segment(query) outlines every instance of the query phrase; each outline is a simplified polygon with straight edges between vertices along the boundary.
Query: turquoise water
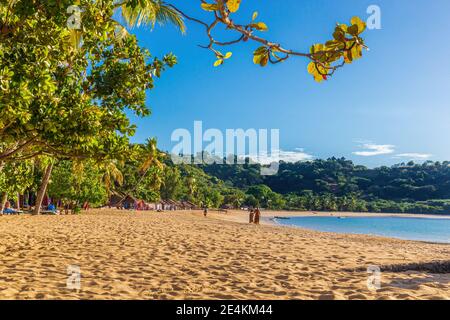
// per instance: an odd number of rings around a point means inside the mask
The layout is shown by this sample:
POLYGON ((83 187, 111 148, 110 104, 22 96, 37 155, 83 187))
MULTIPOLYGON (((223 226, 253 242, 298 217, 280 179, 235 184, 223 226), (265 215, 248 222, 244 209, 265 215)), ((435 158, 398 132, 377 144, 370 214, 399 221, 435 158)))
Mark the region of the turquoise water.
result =
POLYGON ((328 232, 375 235, 410 240, 416 240, 446 243, 450 243, 450 219, 443 219, 395 217, 349 217, 345 218, 331 217, 293 217, 289 219, 274 219, 279 223, 283 225, 288 225, 328 232))

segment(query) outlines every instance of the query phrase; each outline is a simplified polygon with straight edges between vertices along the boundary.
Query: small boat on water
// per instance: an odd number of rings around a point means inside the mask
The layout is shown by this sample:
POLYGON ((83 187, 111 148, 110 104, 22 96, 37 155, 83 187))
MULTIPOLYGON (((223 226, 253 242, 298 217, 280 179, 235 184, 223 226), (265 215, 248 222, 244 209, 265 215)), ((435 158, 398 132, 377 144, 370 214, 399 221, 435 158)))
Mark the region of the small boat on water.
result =
POLYGON ((287 217, 276 216, 273 218, 278 219, 284 220, 288 220, 291 218, 287 217))

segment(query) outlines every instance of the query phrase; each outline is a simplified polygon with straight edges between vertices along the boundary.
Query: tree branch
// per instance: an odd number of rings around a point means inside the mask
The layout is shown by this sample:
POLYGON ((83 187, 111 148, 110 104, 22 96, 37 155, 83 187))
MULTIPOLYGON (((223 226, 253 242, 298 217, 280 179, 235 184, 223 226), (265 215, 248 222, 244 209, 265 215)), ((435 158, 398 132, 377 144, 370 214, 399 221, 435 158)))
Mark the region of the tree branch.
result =
MULTIPOLYGON (((214 12, 214 20, 210 23, 201 20, 187 14, 172 4, 166 4, 177 12, 183 17, 188 20, 194 22, 203 26, 210 43, 206 45, 198 45, 202 48, 210 50, 216 55, 219 60, 219 66, 227 58, 219 51, 214 48, 216 46, 226 46, 236 44, 250 40, 260 44, 267 49, 261 51, 262 59, 256 59, 255 63, 265 66, 269 62, 272 64, 277 64, 286 60, 293 56, 303 57, 307 58, 313 62, 317 71, 315 76, 323 77, 332 76, 336 70, 355 59, 360 58, 360 53, 355 58, 352 54, 353 47, 367 48, 358 34, 365 30, 365 24, 360 20, 359 25, 352 25, 353 28, 351 32, 347 32, 347 25, 337 25, 335 34, 333 34, 334 40, 329 41, 333 46, 322 45, 322 49, 316 51, 313 45, 311 52, 307 53, 285 48, 280 44, 269 40, 254 33, 267 30, 266 27, 254 22, 244 25, 234 23, 231 17, 232 12, 227 8, 227 1, 218 0, 214 0, 214 5, 203 0, 199 0, 203 4, 214 6, 214 10, 208 10, 214 12), (240 35, 237 39, 229 41, 217 41, 213 35, 213 31, 219 25, 224 25, 227 29, 235 32, 240 35), (347 45, 349 41, 354 43, 351 46, 347 45), (345 36, 350 33, 350 37, 345 36)), ((256 50, 254 55, 257 55, 256 50)))

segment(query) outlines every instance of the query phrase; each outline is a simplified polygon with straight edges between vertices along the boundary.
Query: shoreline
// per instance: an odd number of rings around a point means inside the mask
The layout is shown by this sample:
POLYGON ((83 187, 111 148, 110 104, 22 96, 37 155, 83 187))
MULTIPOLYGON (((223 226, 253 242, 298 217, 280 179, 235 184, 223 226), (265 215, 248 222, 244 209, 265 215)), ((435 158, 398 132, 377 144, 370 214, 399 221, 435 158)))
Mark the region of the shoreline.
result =
POLYGON ((344 212, 310 211, 265 211, 266 213, 270 213, 272 216, 272 218, 279 217, 314 217, 312 216, 320 217, 327 217, 331 216, 338 217, 393 217, 412 218, 435 219, 450 219, 450 215, 428 214, 399 213, 374 213, 364 212, 360 213, 356 212, 344 212))
MULTIPOLYGON (((295 225, 283 224, 276 221, 277 217, 283 217, 287 218, 296 217, 358 217, 395 217, 408 218, 431 219, 443 219, 450 220, 450 216, 442 217, 438 215, 422 214, 413 214, 407 213, 403 214, 369 213, 341 212, 323 212, 301 211, 297 212, 289 211, 261 211, 261 218, 260 223, 261 225, 286 228, 302 230, 310 232, 325 233, 337 235, 350 236, 354 235, 359 236, 372 237, 378 239, 384 239, 398 241, 403 241, 423 243, 439 245, 450 245, 450 242, 444 242, 424 240, 405 239, 394 237, 373 234, 359 233, 348 233, 318 230, 295 225)), ((249 224, 248 217, 248 211, 238 210, 230 210, 226 213, 215 213, 213 218, 224 221, 236 222, 242 224, 249 224)))
MULTIPOLYGON (((284 217, 288 218, 293 217, 366 217, 394 217, 411 218, 434 219, 450 219, 450 215, 419 214, 403 213, 375 213, 337 212, 326 212, 304 211, 276 211, 269 210, 265 211, 261 211, 261 224, 267 224, 274 225, 271 220, 275 219, 277 217, 284 217)), ((222 213, 211 211, 209 215, 217 216, 223 220, 238 222, 243 223, 248 223, 248 211, 240 210, 228 210, 227 213, 222 213)))

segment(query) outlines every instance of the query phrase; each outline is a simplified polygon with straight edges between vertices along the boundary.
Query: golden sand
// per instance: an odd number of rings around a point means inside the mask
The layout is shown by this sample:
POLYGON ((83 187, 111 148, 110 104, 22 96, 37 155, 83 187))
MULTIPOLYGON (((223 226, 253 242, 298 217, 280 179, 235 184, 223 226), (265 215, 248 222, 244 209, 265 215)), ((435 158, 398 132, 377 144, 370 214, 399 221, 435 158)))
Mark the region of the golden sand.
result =
POLYGON ((0 216, 0 299, 7 299, 393 299, 450 299, 450 274, 433 274, 420 271, 382 272, 381 289, 375 292, 368 289, 366 267, 370 265, 391 265, 450 260, 450 246, 355 235, 342 235, 267 225, 256 226, 242 223, 247 215, 238 213, 220 214, 212 213, 205 219, 200 212, 121 212, 113 210, 100 210, 73 216, 0 216), (81 268, 81 290, 69 289, 67 285, 67 268, 73 264, 81 268))

